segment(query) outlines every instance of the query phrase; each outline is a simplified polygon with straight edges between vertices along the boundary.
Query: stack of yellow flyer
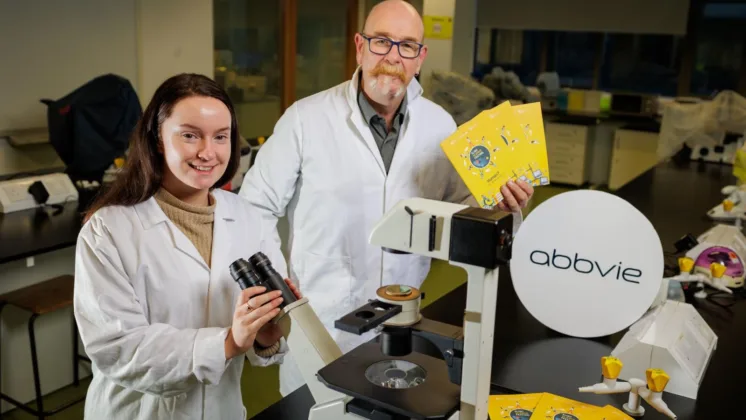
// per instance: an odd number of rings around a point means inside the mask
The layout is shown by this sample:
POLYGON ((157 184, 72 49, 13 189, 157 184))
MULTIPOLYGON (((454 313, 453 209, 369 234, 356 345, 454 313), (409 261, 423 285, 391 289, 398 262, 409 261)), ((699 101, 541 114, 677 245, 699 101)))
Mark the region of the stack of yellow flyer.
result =
POLYGON ((613 406, 600 407, 580 402, 548 393, 534 393, 532 394, 500 395, 490 395, 488 403, 488 413, 490 420, 538 420, 632 420, 632 418, 613 406))
POLYGON ((534 394, 502 395, 493 395, 489 397, 488 406, 488 413, 491 420, 503 419, 518 420, 529 420, 536 406, 544 394, 542 393, 536 393, 534 394))
POLYGON ((490 209, 504 199, 499 189, 510 180, 522 180, 534 186, 549 185, 549 169, 543 122, 540 102, 513 106, 507 100, 496 107, 483 112, 468 122, 460 126, 457 131, 441 143, 441 147, 481 207, 490 209))

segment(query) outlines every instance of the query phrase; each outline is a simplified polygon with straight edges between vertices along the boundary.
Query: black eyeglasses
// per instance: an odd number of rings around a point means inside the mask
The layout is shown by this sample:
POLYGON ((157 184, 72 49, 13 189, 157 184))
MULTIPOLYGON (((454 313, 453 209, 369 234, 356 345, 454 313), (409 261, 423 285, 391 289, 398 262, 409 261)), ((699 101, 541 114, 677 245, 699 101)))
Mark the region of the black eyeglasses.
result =
POLYGON ((368 41, 370 51, 375 54, 380 55, 385 55, 389 53, 394 45, 396 45, 400 56, 404 58, 415 58, 419 56, 423 44, 412 41, 394 41, 388 38, 382 37, 370 37, 360 33, 361 36, 368 41))

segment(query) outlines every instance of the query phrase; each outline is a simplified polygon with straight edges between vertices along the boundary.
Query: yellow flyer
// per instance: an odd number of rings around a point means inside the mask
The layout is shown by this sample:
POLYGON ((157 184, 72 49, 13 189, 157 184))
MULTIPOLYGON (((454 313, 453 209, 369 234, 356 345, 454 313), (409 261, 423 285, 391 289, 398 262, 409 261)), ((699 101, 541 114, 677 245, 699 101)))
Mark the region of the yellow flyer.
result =
POLYGON ((541 399, 535 409, 530 419, 535 420, 539 419, 544 420, 600 420, 604 417, 599 417, 599 407, 593 405, 587 404, 551 394, 545 394, 541 399))
POLYGON ((543 126, 540 106, 516 108, 506 101, 492 109, 481 113, 463 125, 453 134, 441 143, 442 149, 481 207, 490 209, 503 200, 500 188, 510 180, 514 181, 520 179, 535 186, 545 185, 549 184, 549 178, 543 126))
POLYGON ((533 394, 501 395, 490 395, 488 401, 488 412, 490 420, 506 419, 513 420, 528 420, 530 419, 534 409, 544 394, 542 393, 535 393, 533 394))
MULTIPOLYGON (((535 158, 536 160, 528 163, 529 169, 531 173, 529 176, 534 186, 545 185, 549 185, 549 169, 548 158, 541 106, 539 102, 531 103, 513 106, 517 119, 522 131, 525 136, 526 144, 529 149, 537 149, 540 151, 529 150, 527 155, 535 158)), ((525 178, 524 181, 529 182, 525 178)))

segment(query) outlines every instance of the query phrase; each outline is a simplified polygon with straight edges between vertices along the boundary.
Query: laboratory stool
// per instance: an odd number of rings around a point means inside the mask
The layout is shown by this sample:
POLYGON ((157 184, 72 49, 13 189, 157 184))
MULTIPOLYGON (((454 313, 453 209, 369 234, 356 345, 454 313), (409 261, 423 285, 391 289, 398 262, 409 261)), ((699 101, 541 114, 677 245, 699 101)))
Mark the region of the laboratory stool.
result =
MULTIPOLYGON (((36 401, 36 409, 22 403, 7 395, 2 393, 2 373, 0 369, 0 401, 5 400, 20 409, 41 419, 46 416, 50 416, 68 408, 84 400, 85 396, 70 401, 51 411, 44 411, 42 397, 34 327, 35 321, 39 316, 69 307, 73 304, 73 297, 74 277, 70 275, 64 275, 30 286, 16 290, 0 296, 0 316, 5 305, 11 305, 31 313, 28 323, 28 330, 32 362, 36 401)), ((90 363, 90 359, 78 354, 78 334, 77 325, 73 317, 73 361, 73 369, 74 385, 79 386, 79 378, 78 365, 80 361, 85 361, 90 363)))

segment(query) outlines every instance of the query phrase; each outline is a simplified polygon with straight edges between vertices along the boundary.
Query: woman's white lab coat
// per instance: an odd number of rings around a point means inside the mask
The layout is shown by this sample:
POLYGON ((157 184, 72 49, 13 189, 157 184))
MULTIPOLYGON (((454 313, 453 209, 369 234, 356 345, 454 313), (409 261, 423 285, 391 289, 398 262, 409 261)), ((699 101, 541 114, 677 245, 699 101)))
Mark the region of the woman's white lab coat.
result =
MULTIPOLYGON (((132 207, 107 207, 100 210, 83 226, 78 239, 75 266, 75 316, 86 352, 93 362, 93 378, 89 388, 85 408, 85 418, 98 420, 131 419, 213 419, 237 420, 246 418, 240 387, 244 358, 238 357, 226 362, 223 345, 241 289, 229 274, 229 265, 238 258, 246 258, 260 250, 269 256, 281 274, 286 273, 285 260, 264 246, 262 228, 257 214, 244 200, 229 192, 217 190, 213 192, 216 201, 211 269, 207 266, 194 245, 167 217, 153 198, 132 207)), ((260 358, 250 350, 246 355, 252 364, 262 366, 280 362, 288 349, 283 339, 280 352, 269 359, 260 358)))
MULTIPOLYGON (((249 200, 262 215, 268 230, 275 230, 277 218, 287 213, 290 226, 290 274, 321 320, 345 353, 372 337, 372 333, 357 336, 334 328, 334 321, 375 297, 377 288, 392 283, 420 287, 430 269, 430 258, 416 255, 393 255, 367 242, 372 228, 387 211, 404 198, 418 197, 477 206, 476 202, 440 147, 440 143, 453 133, 457 127, 452 117, 441 107, 424 97, 420 84, 414 78, 408 86, 406 113, 389 171, 385 169, 378 147, 357 103, 359 69, 351 80, 296 102, 286 111, 276 125, 272 135, 259 151, 255 163, 246 176, 239 194, 249 200)), ((304 383, 292 361, 292 351, 281 367, 281 393, 286 394, 304 383)), ((515 228, 522 218, 517 212, 515 228)), ((276 246, 280 246, 279 236, 275 236, 276 246)))

